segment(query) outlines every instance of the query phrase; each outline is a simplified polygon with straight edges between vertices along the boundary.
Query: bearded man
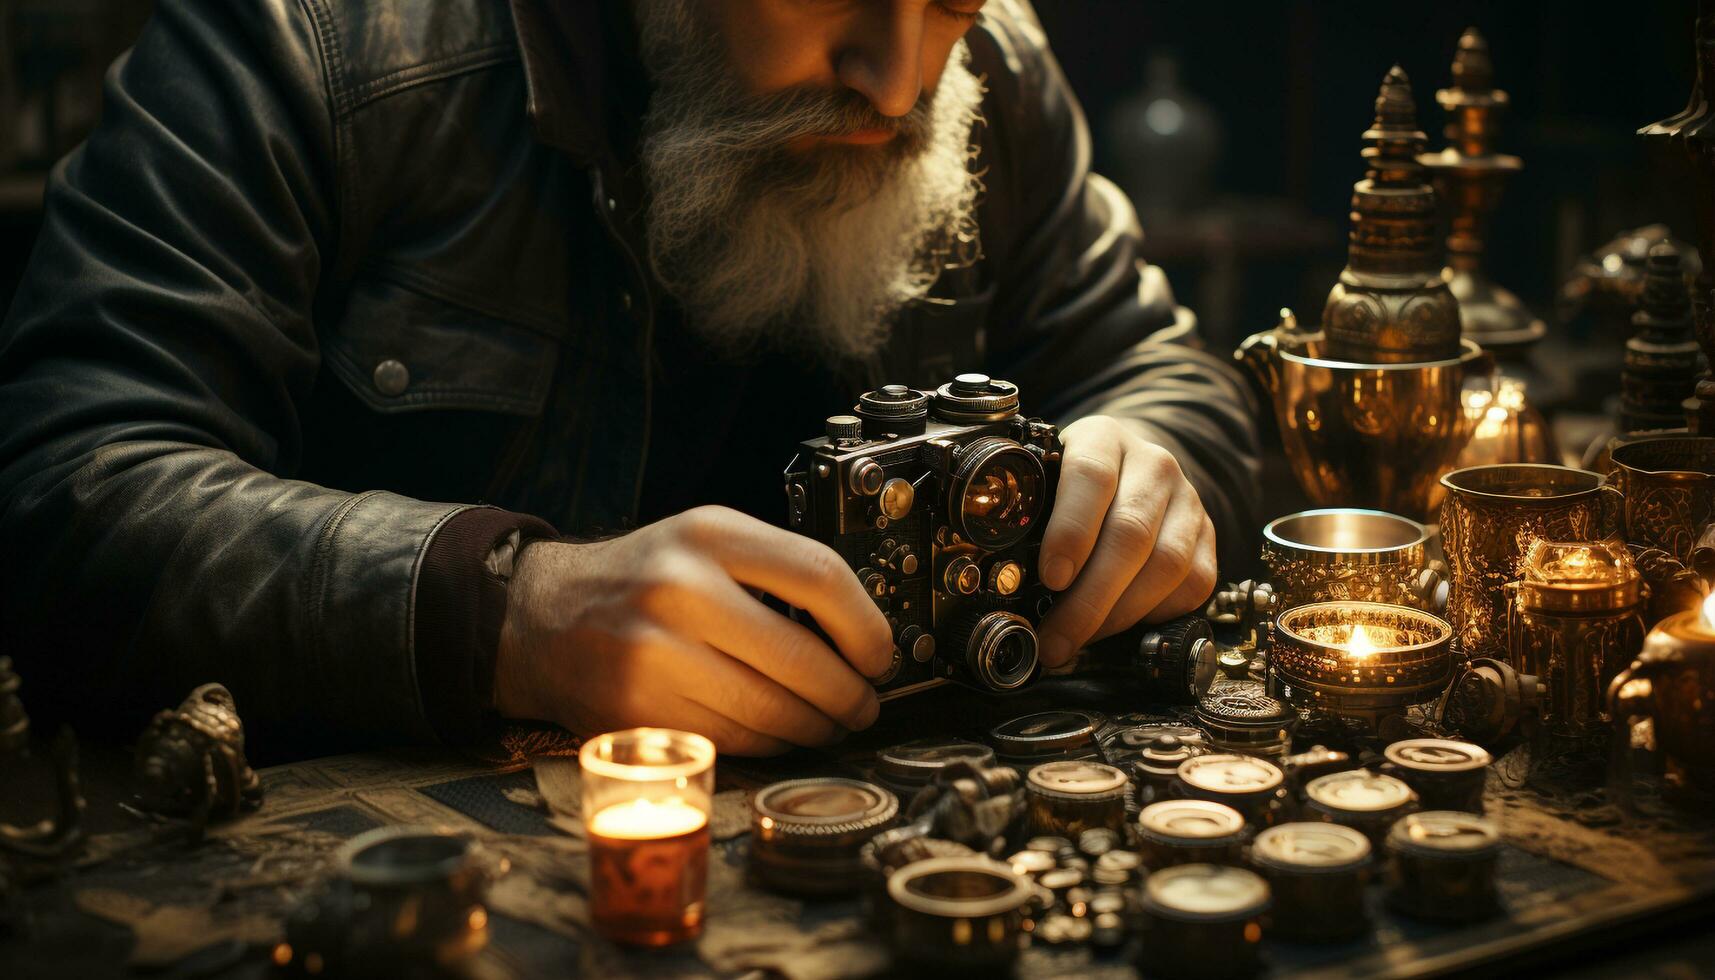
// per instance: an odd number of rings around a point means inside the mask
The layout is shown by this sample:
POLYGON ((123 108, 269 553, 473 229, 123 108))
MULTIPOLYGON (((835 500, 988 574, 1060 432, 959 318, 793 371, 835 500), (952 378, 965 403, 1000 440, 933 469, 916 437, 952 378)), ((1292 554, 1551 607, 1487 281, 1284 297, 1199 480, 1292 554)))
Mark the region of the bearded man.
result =
POLYGON ((1019 384, 1027 411, 1063 425, 1064 468, 1036 575, 1060 595, 1042 628, 1042 661, 1058 666, 1092 638, 1196 608, 1214 585, 1217 552, 1242 559, 1255 508, 1255 429, 1244 388, 1220 360, 1198 350, 1194 320, 1138 256, 1140 235, 1125 197, 1088 170, 1089 135, 1026 0, 326 0, 163 0, 143 38, 111 71, 102 125, 51 177, 44 231, 0 339, 0 540, 5 550, 4 625, 37 709, 126 727, 211 679, 232 688, 259 749, 279 756, 384 741, 473 739, 496 717, 548 720, 582 733, 648 723, 695 730, 742 754, 824 743, 876 719, 872 685, 893 656, 889 625, 832 550, 782 529, 780 473, 797 442, 879 382, 927 385, 975 369, 1019 384), (764 605, 763 593, 810 611, 826 639, 764 605))

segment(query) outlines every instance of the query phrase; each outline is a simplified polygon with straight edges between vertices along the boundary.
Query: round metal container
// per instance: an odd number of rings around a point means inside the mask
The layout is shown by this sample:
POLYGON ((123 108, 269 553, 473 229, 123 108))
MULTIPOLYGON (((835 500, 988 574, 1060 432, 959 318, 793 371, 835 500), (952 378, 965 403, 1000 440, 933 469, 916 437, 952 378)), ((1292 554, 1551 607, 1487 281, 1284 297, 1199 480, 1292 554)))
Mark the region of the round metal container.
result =
POLYGON ((1260 966, 1258 947, 1263 934, 1261 919, 1271 904, 1268 882, 1253 872, 1241 868, 1204 864, 1187 864, 1156 871, 1145 880, 1141 897, 1145 940, 1139 967, 1153 976, 1182 977, 1241 977, 1253 975, 1260 966))
POLYGON ((919 861, 896 870, 888 879, 887 892, 894 909, 891 919, 891 942, 896 968, 908 971, 996 975, 1008 974, 1018 954, 1024 908, 1034 895, 1031 883, 1005 865, 984 857, 949 857, 919 861))
POLYGON ((1277 759, 1284 757, 1290 747, 1291 733, 1297 717, 1291 708, 1266 693, 1259 683, 1222 686, 1199 700, 1195 715, 1199 724, 1209 732, 1214 746, 1228 752, 1246 753, 1277 759))
POLYGON ((1238 864, 1248 833, 1243 815, 1228 805, 1204 800, 1181 799, 1163 801, 1149 805, 1140 812, 1137 822, 1137 833, 1142 863, 1154 870, 1185 864, 1238 864))
POLYGON ((1384 751, 1391 773, 1409 785, 1417 795, 1421 806, 1428 810, 1459 810, 1481 815, 1484 811, 1484 791, 1487 773, 1492 757, 1488 751, 1473 743, 1446 739, 1421 738, 1393 742, 1384 751))
POLYGON ((1179 798, 1204 800, 1226 805, 1238 811, 1253 828, 1268 826, 1283 820, 1287 800, 1283 770, 1266 759, 1237 754, 1213 754, 1190 759, 1181 765, 1172 788, 1173 794, 1179 798))
POLYGON ((765 787, 752 796, 751 873, 759 883, 776 890, 803 895, 833 895, 860 891, 867 877, 860 853, 864 845, 878 832, 892 826, 899 814, 898 799, 889 791, 864 781, 836 778, 790 780, 765 787))
POLYGON ((1305 817, 1350 827, 1368 838, 1375 849, 1379 851, 1393 822, 1418 809, 1417 797, 1408 784, 1395 777, 1360 769, 1328 775, 1311 781, 1306 786, 1302 812, 1305 817))
POLYGON ((1388 835, 1388 898, 1393 907, 1412 917, 1448 921, 1468 921, 1490 916, 1499 909, 1495 885, 1495 868, 1501 848, 1501 836, 1492 821, 1459 811, 1425 811, 1399 819, 1388 835))
POLYGON ((1446 606, 1447 586, 1445 578, 1426 556, 1429 533, 1422 523, 1382 511, 1353 508, 1324 508, 1297 513, 1277 519, 1264 526, 1263 560, 1270 568, 1270 581, 1282 610, 1321 601, 1368 601, 1401 604, 1437 613, 1446 606))
POLYGON ((1277 825, 1259 833, 1250 848, 1251 865, 1268 881, 1274 900, 1268 920, 1270 937, 1305 942, 1325 942, 1356 938, 1368 932, 1369 923, 1364 900, 1365 875, 1373 848, 1366 836, 1348 827, 1326 823, 1293 822, 1277 825))
POLYGON ((1095 735, 1105 720, 1097 713, 1075 710, 1054 710, 1029 714, 1004 722, 989 731, 989 740, 1001 763, 1023 770, 1048 759, 1093 758, 1099 755, 1095 735))
POLYGON ((1030 769, 1026 782, 1032 832, 1037 834, 1058 835, 1075 840, 1085 831, 1095 828, 1123 831, 1126 819, 1126 794, 1129 782, 1123 771, 1099 762, 1073 760, 1046 763, 1030 769))
POLYGON ((935 775, 952 762, 963 761, 979 767, 987 767, 995 764, 994 750, 979 743, 956 739, 923 739, 891 747, 879 753, 875 769, 876 780, 904 800, 909 801, 919 789, 933 781, 935 775))

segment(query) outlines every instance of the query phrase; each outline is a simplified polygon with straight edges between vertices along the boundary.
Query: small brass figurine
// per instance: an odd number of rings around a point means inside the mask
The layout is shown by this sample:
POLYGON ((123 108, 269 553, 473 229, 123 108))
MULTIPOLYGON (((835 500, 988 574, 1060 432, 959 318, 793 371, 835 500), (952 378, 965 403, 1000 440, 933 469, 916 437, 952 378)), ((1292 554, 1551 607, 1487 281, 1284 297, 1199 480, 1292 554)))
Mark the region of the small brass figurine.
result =
POLYGON ((133 771, 136 809, 152 816, 186 820, 198 837, 211 819, 227 818, 261 805, 262 791, 258 777, 246 762, 243 727, 231 692, 216 682, 196 688, 177 709, 158 713, 140 738, 133 771))
POLYGON ((1432 362, 1459 357, 1462 326, 1458 302, 1442 278, 1442 250, 1437 231, 1435 192, 1423 179, 1424 171, 1418 160, 1426 138, 1419 128, 1409 78, 1396 64, 1385 77, 1376 100, 1374 124, 1363 134, 1366 177, 1354 186, 1348 264, 1331 291, 1324 310, 1325 356, 1335 360, 1370 364, 1432 362))

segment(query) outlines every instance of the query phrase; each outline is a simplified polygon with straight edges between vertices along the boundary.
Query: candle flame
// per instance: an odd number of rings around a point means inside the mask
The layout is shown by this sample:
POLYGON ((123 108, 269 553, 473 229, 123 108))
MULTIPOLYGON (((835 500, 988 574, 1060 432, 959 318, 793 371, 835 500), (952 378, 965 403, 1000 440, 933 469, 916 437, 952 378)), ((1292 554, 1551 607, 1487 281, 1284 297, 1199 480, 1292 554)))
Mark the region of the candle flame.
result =
POLYGON ((1715 631, 1715 592, 1711 592, 1704 600, 1701 607, 1701 624, 1705 630, 1715 631))
POLYGON ((1577 549, 1568 553, 1564 560, 1564 564, 1569 570, 1582 571, 1589 565, 1592 559, 1591 553, 1586 549, 1577 549))
POLYGON ((1375 653, 1376 647, 1362 623, 1354 626, 1346 647, 1349 654, 1356 657, 1366 657, 1375 653))

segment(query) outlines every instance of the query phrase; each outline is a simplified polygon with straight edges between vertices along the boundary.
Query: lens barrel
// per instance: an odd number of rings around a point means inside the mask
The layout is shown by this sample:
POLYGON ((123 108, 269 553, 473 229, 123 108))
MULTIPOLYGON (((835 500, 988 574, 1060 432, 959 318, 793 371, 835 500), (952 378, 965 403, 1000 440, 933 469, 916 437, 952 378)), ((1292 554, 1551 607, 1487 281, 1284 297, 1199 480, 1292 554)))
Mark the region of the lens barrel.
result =
POLYGON ((972 682, 989 690, 1008 691, 1020 687, 1035 674, 1038 664, 1037 637, 1030 623, 1015 613, 997 610, 978 615, 963 628, 957 630, 948 652, 960 658, 959 665, 972 682))

